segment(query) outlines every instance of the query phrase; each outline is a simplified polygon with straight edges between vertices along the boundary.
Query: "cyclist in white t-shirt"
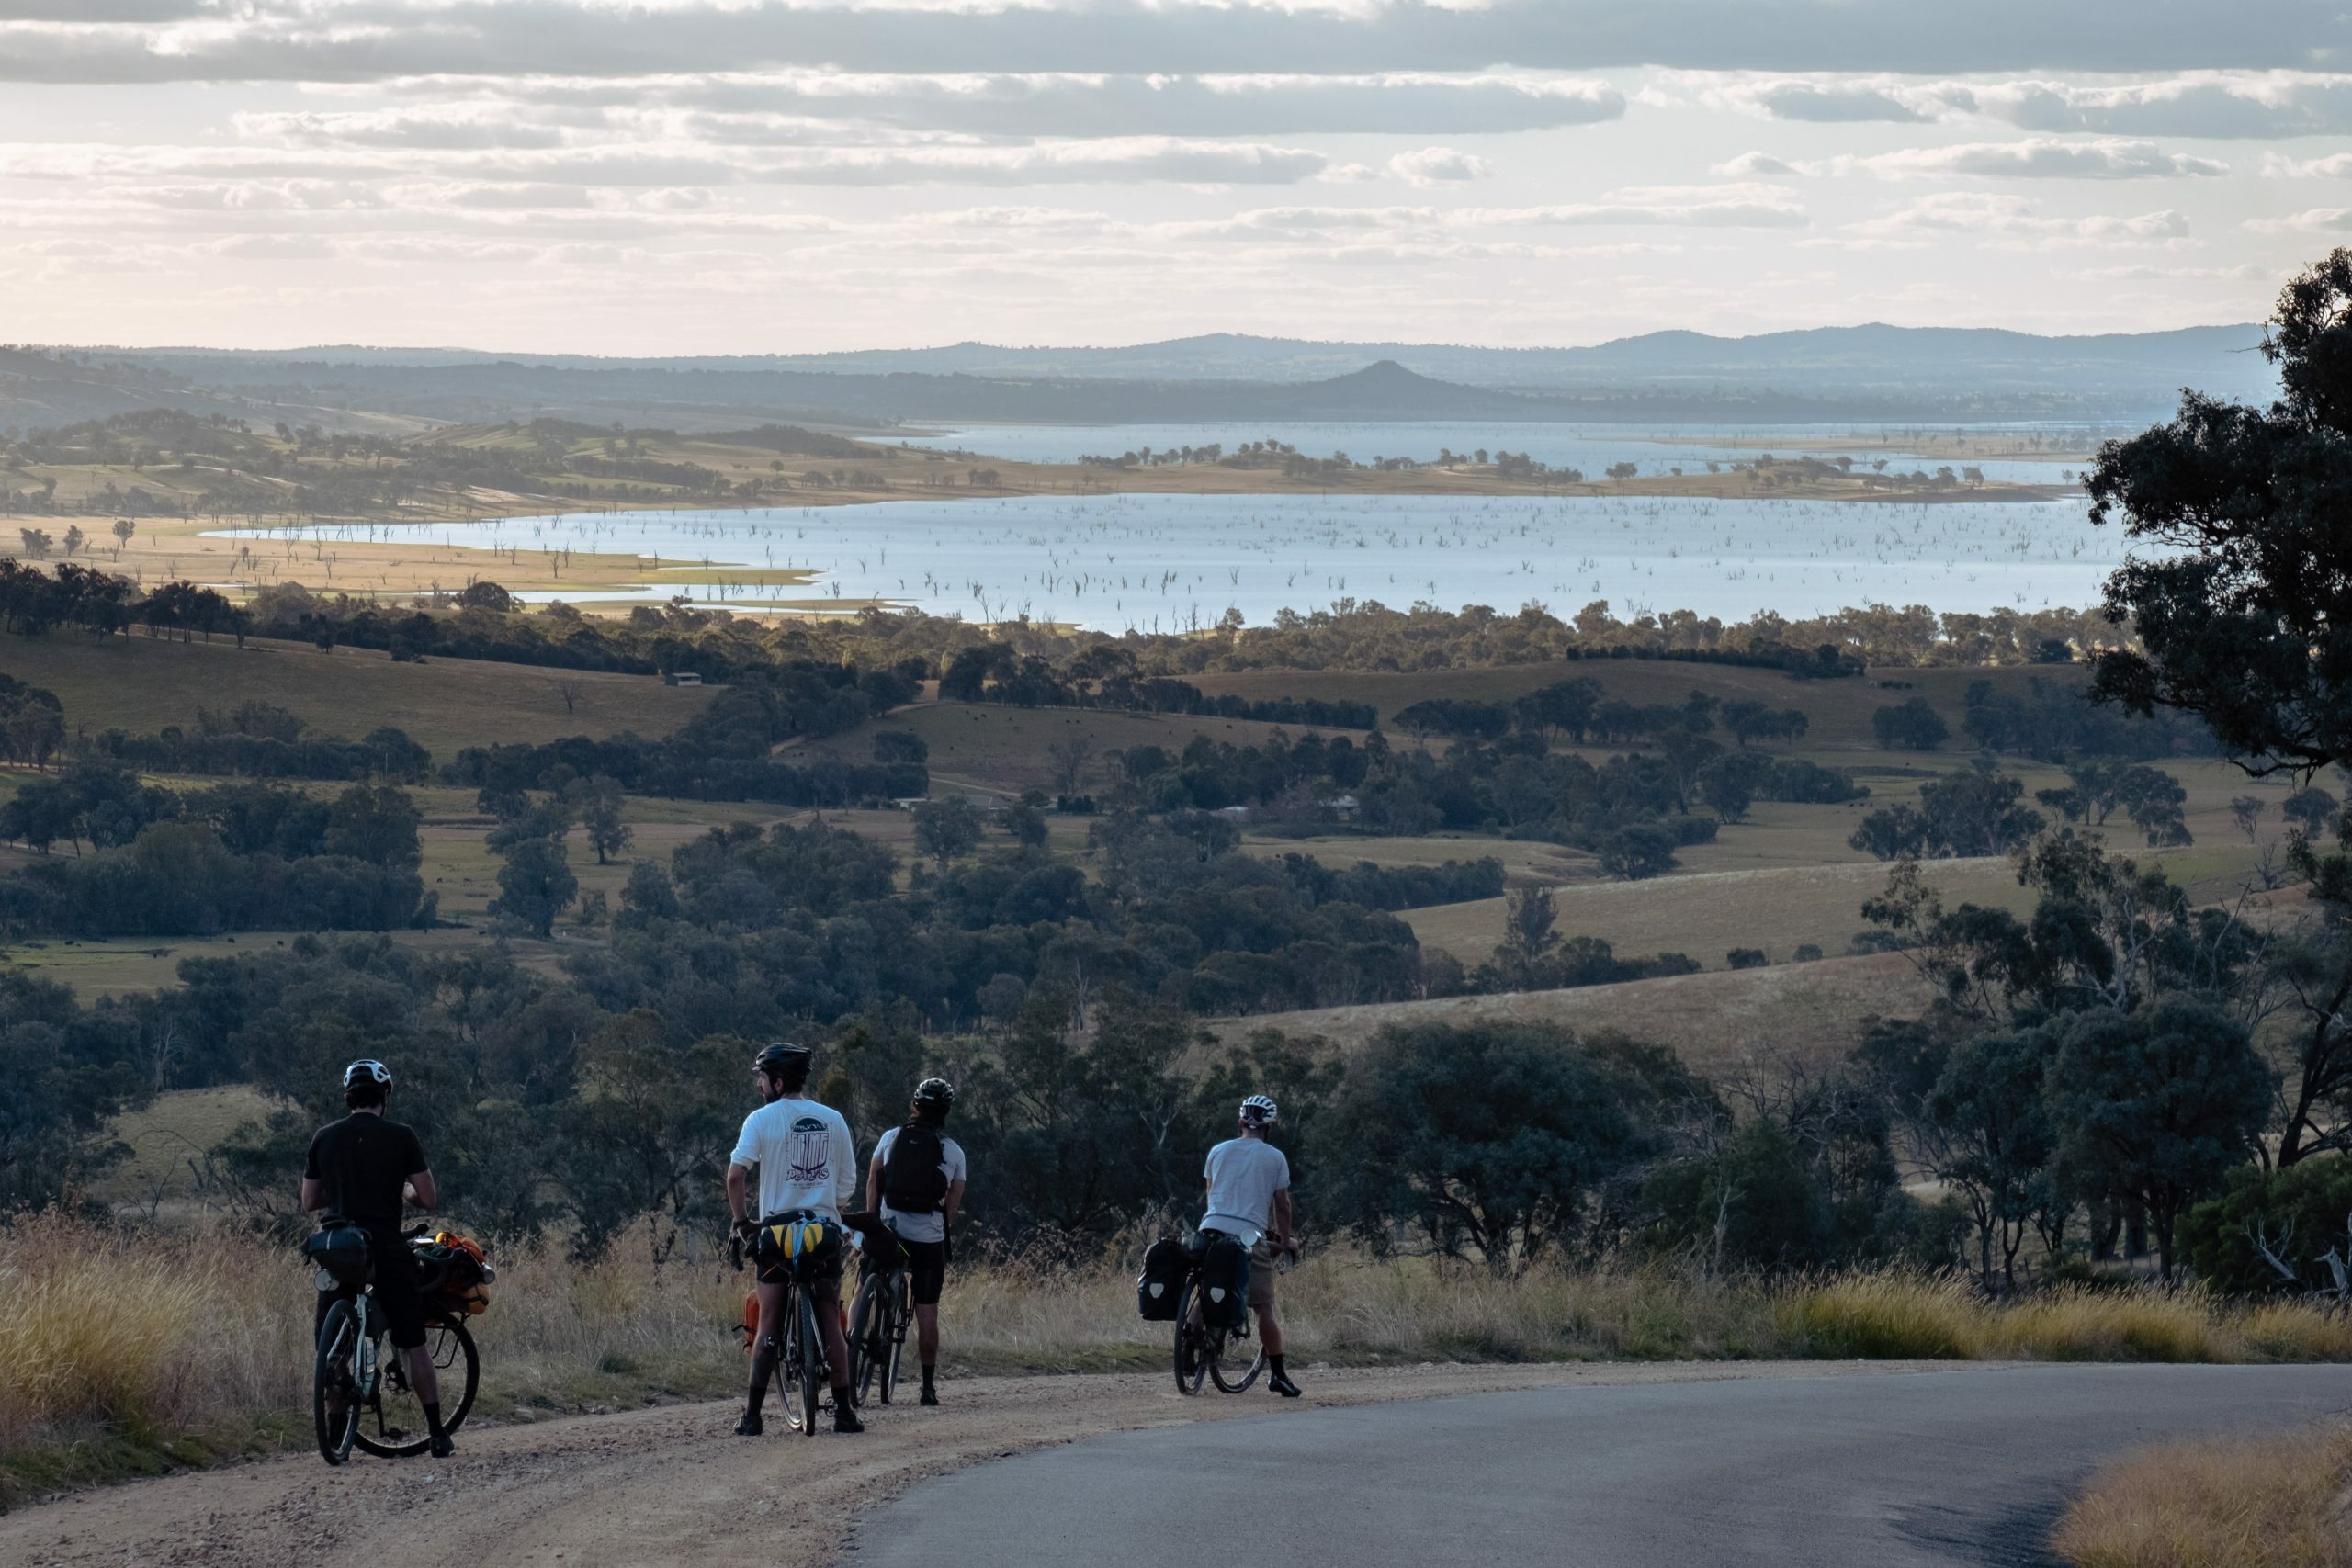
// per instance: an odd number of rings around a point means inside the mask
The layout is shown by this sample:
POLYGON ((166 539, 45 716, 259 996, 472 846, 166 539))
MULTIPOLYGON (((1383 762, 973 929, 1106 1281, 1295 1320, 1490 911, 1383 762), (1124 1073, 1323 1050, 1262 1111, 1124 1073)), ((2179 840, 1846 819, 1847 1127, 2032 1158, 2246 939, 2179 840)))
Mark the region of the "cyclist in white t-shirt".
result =
POLYGON ((955 1100, 955 1089, 944 1078, 925 1078, 913 1095, 909 1122, 884 1134, 869 1164, 866 1204, 898 1237, 906 1254, 917 1325, 922 1380, 920 1404, 936 1406, 935 1372, 939 1344, 938 1310, 946 1266, 952 1259, 952 1226, 965 1191, 967 1171, 965 1151, 943 1131, 955 1100), (936 1158, 909 1159, 919 1144, 927 1156, 936 1145, 936 1158))
MULTIPOLYGON (((776 1042, 761 1050, 753 1065, 754 1078, 766 1103, 746 1116, 725 1178, 735 1233, 747 1239, 759 1232, 762 1223, 790 1214, 807 1214, 831 1223, 831 1234, 838 1239, 842 1210, 856 1196, 855 1143, 842 1113, 808 1098, 804 1092, 814 1055, 808 1046, 776 1042), (759 1214, 748 1213, 748 1172, 757 1166, 759 1214)), ((842 1249, 836 1239, 829 1256, 817 1258, 815 1277, 808 1280, 831 1373, 836 1432, 862 1432, 848 1387, 850 1362, 839 1309, 842 1249)), ((738 1436, 758 1436, 763 1430, 761 1405, 781 1347, 781 1313, 787 1276, 782 1266, 761 1268, 757 1289, 760 1320, 745 1412, 737 1427, 738 1436)))
POLYGON ((1268 1096, 1254 1093, 1243 1101, 1238 1111, 1238 1136, 1215 1145, 1206 1158, 1207 1210, 1198 1228, 1230 1235, 1250 1244, 1250 1302, 1269 1363, 1269 1389, 1284 1397, 1298 1397, 1303 1391, 1286 1376, 1283 1339, 1275 1309, 1276 1252, 1286 1252, 1295 1258, 1298 1249, 1293 1235, 1289 1166, 1285 1156, 1265 1139, 1279 1116, 1276 1103, 1268 1096))

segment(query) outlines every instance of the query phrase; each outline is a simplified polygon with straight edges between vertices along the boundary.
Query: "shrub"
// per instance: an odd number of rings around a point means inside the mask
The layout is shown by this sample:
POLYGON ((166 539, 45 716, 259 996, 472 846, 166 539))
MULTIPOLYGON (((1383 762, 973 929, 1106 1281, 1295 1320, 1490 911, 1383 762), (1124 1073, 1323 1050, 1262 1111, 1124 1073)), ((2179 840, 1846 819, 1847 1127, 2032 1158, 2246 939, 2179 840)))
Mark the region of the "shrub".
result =
POLYGON ((1768 954, 1762 949, 1751 948, 1733 948, 1726 953, 1726 960, 1730 968, 1736 970, 1766 966, 1770 962, 1768 954))

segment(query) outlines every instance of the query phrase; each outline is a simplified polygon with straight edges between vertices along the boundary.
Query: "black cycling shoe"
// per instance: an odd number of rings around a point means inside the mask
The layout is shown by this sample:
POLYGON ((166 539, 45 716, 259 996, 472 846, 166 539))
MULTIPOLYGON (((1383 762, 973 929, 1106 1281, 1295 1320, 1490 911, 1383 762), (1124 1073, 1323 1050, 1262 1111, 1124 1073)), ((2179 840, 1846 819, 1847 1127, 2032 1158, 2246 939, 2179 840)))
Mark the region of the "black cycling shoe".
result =
POLYGON ((854 1434, 865 1431, 864 1425, 852 1407, 844 1404, 836 1406, 834 1420, 834 1432, 841 1434, 854 1434))
POLYGON ((455 1451, 454 1440, 445 1433, 431 1439, 428 1446, 428 1451, 431 1456, 437 1459, 451 1457, 455 1451))
POLYGON ((930 1387, 924 1387, 920 1393, 919 1404, 922 1406, 937 1406, 939 1402, 935 1390, 930 1387))
POLYGON ((756 1437, 763 1434, 763 1420, 761 1414, 754 1412, 747 1412, 740 1418, 734 1434, 741 1437, 756 1437))
POLYGON ((1269 1378, 1268 1386, 1272 1392, 1283 1397, 1289 1398, 1300 1397, 1303 1391, 1284 1374, 1273 1374, 1269 1378))

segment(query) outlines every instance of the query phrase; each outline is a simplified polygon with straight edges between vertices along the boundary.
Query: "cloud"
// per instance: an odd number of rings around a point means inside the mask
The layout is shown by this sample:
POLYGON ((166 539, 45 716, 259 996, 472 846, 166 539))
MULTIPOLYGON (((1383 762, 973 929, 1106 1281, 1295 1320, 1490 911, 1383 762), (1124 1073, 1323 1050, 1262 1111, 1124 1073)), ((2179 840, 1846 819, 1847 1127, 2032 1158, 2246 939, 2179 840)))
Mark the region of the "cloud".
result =
POLYGON ((1719 186, 1631 187, 1608 193, 1599 202, 1462 209, 1450 215, 1458 222, 1479 227, 1639 225, 1745 228, 1797 228, 1809 224, 1809 215, 1784 186, 1746 184, 1719 186))
POLYGON ((1431 147, 1396 155, 1387 162, 1388 172, 1411 185, 1425 187, 1483 178, 1493 171, 1486 159, 1447 147, 1431 147))
POLYGON ((1668 80, 1710 107, 1788 121, 1971 122, 2002 124, 2037 132, 2223 139, 2267 139, 2352 133, 2352 75, 2290 70, 2254 72, 2188 71, 2151 82, 2090 85, 2032 77, 1987 82, 1908 75, 1815 73, 1791 76, 1727 73, 1676 73, 1668 80))
POLYGON ((2250 220, 2245 226, 2250 231, 2261 233, 2337 233, 2352 231, 2352 208, 2320 208, 2308 209, 2276 219, 2250 220))
POLYGON ((2072 141, 2030 137, 2015 142, 1975 143, 1905 150, 1876 155, 1836 159, 1819 167, 1826 172, 1863 172, 1889 179, 1935 178, 1962 176, 1992 178, 2055 178, 2103 180, 2217 176, 2228 174, 2228 165, 2208 159, 2165 152, 2151 142, 2111 140, 2072 141))
POLYGON ((1778 157, 1759 152, 1751 151, 1713 167, 1713 172, 1718 175, 1736 178, 1768 178, 1792 176, 1800 173, 1798 168, 1778 157))
POLYGON ((2082 281, 2258 281, 2277 276, 2277 270, 2252 262, 2232 265, 2171 267, 2137 264, 2074 271, 2064 275, 2082 281))
POLYGON ((2301 178, 2335 178, 2352 177, 2352 153, 2338 153, 2305 160, 2298 160, 2273 153, 2266 155, 2263 173, 2275 177, 2301 178))
POLYGON ((2170 209, 2129 216, 2092 215, 2059 218, 2041 213, 2023 197, 2004 193, 1953 191, 1929 194, 1896 210, 1847 226, 1840 242, 1872 246, 1920 247, 1948 244, 1959 238, 1974 237, 1998 248, 2041 248, 2074 245, 2115 246, 2165 244, 2186 240, 2190 231, 2184 214, 2170 209))
MULTIPOLYGON (((2307 0, 2173 0, 2153 24, 2140 0, 1983 0, 1963 7, 1940 0, 1681 0, 1631 6, 1619 0, 1494 0, 1471 7, 1429 0, 1297 0, 1237 5, 1226 0, 973 0, 973 4, 885 3, 870 0, 13 0, 0 27, 0 75, 18 81, 148 83, 169 81, 379 81, 400 75, 567 73, 612 76, 831 63, 851 71, 1124 72, 1143 58, 1154 71, 1188 74, 1228 70, 1233 60, 1312 61, 1329 73, 1482 71, 1503 60, 1527 70, 1601 70, 1649 65, 1704 71, 1804 73, 2202 72, 2297 70, 2352 47, 2352 17, 2315 11, 2307 0)), ((1798 113, 1826 113, 1823 100, 1799 93, 1787 100, 1798 113)))

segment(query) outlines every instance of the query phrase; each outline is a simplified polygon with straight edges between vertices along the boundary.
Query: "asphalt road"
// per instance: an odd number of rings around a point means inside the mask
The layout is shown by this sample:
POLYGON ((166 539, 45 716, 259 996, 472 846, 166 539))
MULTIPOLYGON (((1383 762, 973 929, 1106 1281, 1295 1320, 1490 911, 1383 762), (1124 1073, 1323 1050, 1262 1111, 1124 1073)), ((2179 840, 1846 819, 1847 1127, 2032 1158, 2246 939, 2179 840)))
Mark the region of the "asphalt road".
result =
POLYGON ((864 1521, 849 1560, 859 1568, 1189 1568, 1226 1561, 1330 1568, 1438 1564, 1559 1564, 1566 1568, 1846 1568, 2048 1563, 2041 1543, 2071 1492, 2104 1457, 2175 1436, 2278 1426, 2352 1409, 2352 1367, 2050 1366, 1997 1371, 1547 1390, 1341 1409, 1275 1409, 1265 1393, 1266 1417, 1104 1436, 926 1482, 864 1521))

